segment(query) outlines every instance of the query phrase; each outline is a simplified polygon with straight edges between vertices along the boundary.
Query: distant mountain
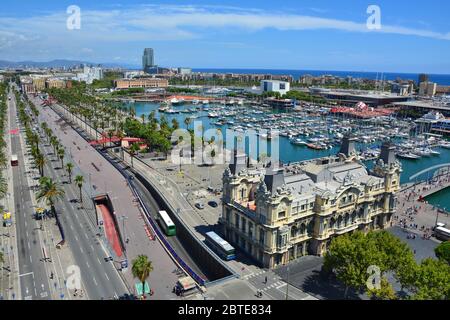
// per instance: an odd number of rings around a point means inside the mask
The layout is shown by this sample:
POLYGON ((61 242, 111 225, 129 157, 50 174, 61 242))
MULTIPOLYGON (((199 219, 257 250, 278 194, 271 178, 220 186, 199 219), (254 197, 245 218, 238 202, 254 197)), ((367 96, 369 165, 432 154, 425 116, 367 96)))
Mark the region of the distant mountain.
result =
POLYGON ((94 66, 101 65, 102 67, 113 68, 119 68, 117 67, 126 68, 135 68, 138 66, 128 64, 112 63, 98 63, 83 61, 75 60, 71 60, 57 59, 50 61, 46 62, 26 61, 15 62, 11 61, 0 60, 0 68, 15 68, 17 69, 29 67, 38 68, 61 68, 65 67, 68 68, 82 64, 90 65, 94 66))

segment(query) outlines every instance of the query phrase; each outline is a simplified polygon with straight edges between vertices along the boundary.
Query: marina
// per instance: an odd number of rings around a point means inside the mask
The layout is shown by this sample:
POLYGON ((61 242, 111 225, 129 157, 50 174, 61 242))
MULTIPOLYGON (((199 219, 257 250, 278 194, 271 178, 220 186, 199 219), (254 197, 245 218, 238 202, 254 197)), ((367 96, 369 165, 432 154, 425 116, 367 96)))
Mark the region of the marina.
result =
MULTIPOLYGON (((222 104, 185 102, 179 105, 170 105, 148 102, 136 102, 125 104, 128 108, 133 107, 136 111, 136 117, 147 116, 153 111, 158 119, 164 116, 170 121, 175 118, 182 126, 186 117, 190 117, 192 122, 201 120, 202 130, 215 129, 220 129, 224 136, 226 128, 241 133, 252 131, 261 139, 267 140, 269 151, 272 134, 279 133, 280 159, 284 163, 290 163, 322 157, 337 153, 343 136, 349 133, 353 135, 361 160, 366 162, 367 166, 371 168, 371 161, 379 155, 382 141, 391 138, 395 146, 397 158, 403 163, 402 183, 408 183, 411 176, 424 169, 435 165, 450 162, 450 142, 440 135, 425 133, 412 119, 398 119, 392 116, 372 119, 356 119, 328 114, 330 109, 312 105, 304 105, 301 110, 291 111, 270 109, 254 103, 250 104, 222 104)), ((190 129, 194 128, 192 123, 190 129)))

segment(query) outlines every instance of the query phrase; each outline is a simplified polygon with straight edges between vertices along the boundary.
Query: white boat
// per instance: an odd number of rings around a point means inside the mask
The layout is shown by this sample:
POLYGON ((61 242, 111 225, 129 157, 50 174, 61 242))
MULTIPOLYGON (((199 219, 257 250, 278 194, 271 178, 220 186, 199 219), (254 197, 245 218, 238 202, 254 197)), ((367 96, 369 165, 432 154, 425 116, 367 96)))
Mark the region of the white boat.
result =
POLYGON ((192 104, 196 105, 199 104, 200 101, 198 99, 194 99, 192 102, 192 104))
POLYGON ((209 113, 208 112, 208 117, 211 118, 216 118, 220 116, 216 113, 214 112, 213 112, 209 113))
POLYGON ((447 149, 450 149, 450 143, 448 142, 443 142, 439 144, 439 148, 440 147, 447 149))
POLYGON ((180 104, 180 100, 176 99, 178 98, 173 98, 171 99, 170 100, 170 104, 175 105, 176 105, 180 104))
POLYGON ((397 155, 398 157, 402 158, 415 160, 420 158, 421 157, 417 155, 412 153, 401 153, 397 155))
POLYGON ((431 149, 429 149, 431 154, 434 155, 439 155, 442 154, 438 151, 431 149))
POLYGON ((204 105, 209 104, 209 100, 203 100, 202 102, 204 105))
POLYGON ((306 146, 308 143, 299 138, 295 138, 297 139, 291 139, 290 142, 292 144, 302 146, 306 146))

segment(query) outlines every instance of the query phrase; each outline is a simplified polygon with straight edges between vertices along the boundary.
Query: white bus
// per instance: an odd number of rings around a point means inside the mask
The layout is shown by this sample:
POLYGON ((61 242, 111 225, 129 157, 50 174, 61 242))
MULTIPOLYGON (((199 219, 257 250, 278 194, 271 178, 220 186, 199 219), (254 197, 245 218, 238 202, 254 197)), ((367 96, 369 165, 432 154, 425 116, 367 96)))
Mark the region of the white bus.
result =
POLYGON ((435 237, 440 240, 445 241, 449 241, 450 239, 450 230, 441 226, 437 226, 434 231, 435 237))
POLYGON ((167 236, 174 236, 176 233, 176 227, 175 225, 169 216, 166 211, 163 210, 158 212, 158 220, 163 230, 167 236))
POLYGON ((235 248, 230 245, 227 241, 223 239, 218 235, 215 232, 211 231, 212 232, 207 232, 205 235, 205 243, 212 249, 223 259, 227 261, 235 259, 235 248))

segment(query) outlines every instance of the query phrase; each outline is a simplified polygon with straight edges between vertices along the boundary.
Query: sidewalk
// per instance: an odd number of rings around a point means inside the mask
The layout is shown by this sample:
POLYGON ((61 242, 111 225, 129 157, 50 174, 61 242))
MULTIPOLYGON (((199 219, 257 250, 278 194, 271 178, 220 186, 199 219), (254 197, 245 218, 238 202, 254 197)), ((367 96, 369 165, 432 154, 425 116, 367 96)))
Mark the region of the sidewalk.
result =
MULTIPOLYGON (((119 221, 119 229, 121 234, 125 234, 130 240, 126 247, 129 266, 127 271, 123 274, 132 291, 136 281, 131 273, 131 262, 138 254, 146 254, 153 263, 154 269, 148 280, 155 293, 150 299, 170 299, 174 297, 171 290, 178 278, 171 271, 176 268, 175 264, 168 256, 158 241, 152 241, 148 236, 145 229, 146 225, 142 218, 138 204, 133 201, 134 197, 123 176, 87 142, 74 130, 69 126, 61 128, 60 115, 51 108, 44 108, 41 115, 47 117, 46 121, 67 148, 71 149, 70 153, 73 158, 73 163, 78 165, 81 171, 88 176, 93 190, 97 193, 109 193, 117 218, 126 215, 126 222, 119 221)), ((62 108, 58 106, 52 106, 63 113, 62 108)))
MULTIPOLYGON (((8 188, 6 197, 0 201, 0 206, 6 211, 11 212, 12 218, 12 225, 9 227, 3 227, 3 217, 0 217, 2 221, 0 243, 0 250, 3 252, 5 261, 1 269, 0 276, 0 300, 4 299, 11 300, 21 300, 21 292, 20 288, 17 246, 16 225, 15 209, 13 201, 14 197, 13 181, 12 176, 12 166, 8 163, 7 168, 3 170, 3 176, 7 180, 8 188)), ((8 107, 5 129, 6 129, 5 136, 7 155, 11 155, 11 142, 9 130, 11 128, 10 113, 8 107)))

